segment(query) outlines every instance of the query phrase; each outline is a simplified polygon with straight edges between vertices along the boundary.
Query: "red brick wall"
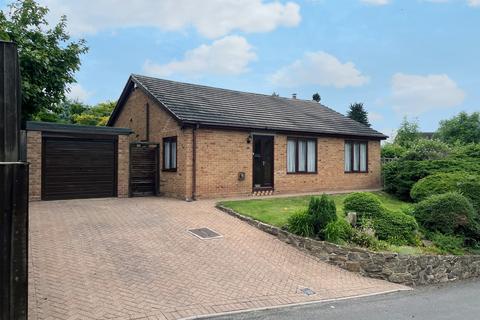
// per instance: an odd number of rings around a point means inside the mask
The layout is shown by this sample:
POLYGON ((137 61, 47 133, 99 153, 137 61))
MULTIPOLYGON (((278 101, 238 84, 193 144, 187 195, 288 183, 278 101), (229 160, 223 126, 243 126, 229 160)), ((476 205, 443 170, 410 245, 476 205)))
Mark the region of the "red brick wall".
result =
POLYGON ((198 198, 207 197, 241 195, 251 194, 252 190, 252 143, 247 144, 247 138, 250 133, 229 131, 198 129, 197 132, 197 164, 196 193, 198 198), (238 178, 238 172, 245 172, 245 180, 241 181, 238 178))
MULTIPOLYGON (((317 174, 286 174, 286 147, 287 135, 275 134, 274 148, 274 185, 276 193, 312 192, 369 189, 380 188, 380 141, 370 141, 368 149, 368 173, 344 173, 344 138, 318 137, 317 174)), ((248 132, 218 130, 199 128, 197 132, 196 195, 201 198, 243 195, 252 194, 252 143, 247 143, 248 132), (242 181, 238 179, 239 172, 245 172, 245 179, 242 181)), ((177 136, 177 172, 160 172, 160 192, 168 196, 187 198, 192 196, 192 129, 182 129, 172 117, 139 89, 131 93, 115 123, 116 127, 128 127, 136 132, 131 137, 131 141, 145 139, 146 114, 145 103, 150 103, 150 141, 159 143, 162 149, 162 137, 177 136)))
MULTIPOLYGON (((376 189, 381 187, 380 174, 380 141, 370 141, 368 148, 368 173, 344 173, 344 138, 330 138, 322 137, 317 139, 317 174, 286 174, 286 147, 287 135, 276 134, 274 138, 274 185, 275 193, 293 193, 331 191, 343 191, 363 189, 376 189)), ((246 144, 249 133, 243 132, 199 129, 197 143, 197 197, 201 198, 223 196, 246 195, 252 193, 252 170, 253 166, 252 159, 252 143, 246 144), (245 172, 246 176, 245 181, 238 181, 238 172, 245 172)))
POLYGON ((128 136, 124 135, 120 135, 118 138, 118 144, 117 151, 118 149, 117 178, 117 197, 128 197, 129 193, 129 140, 128 136))
POLYGON ((29 169, 29 200, 32 201, 41 200, 41 187, 42 149, 42 136, 40 131, 27 131, 27 160, 30 164, 29 169))
POLYGON ((191 197, 192 175, 191 171, 192 165, 192 129, 182 129, 174 119, 155 102, 145 95, 141 89, 137 89, 132 91, 124 105, 122 110, 115 122, 114 127, 121 127, 133 129, 134 134, 130 135, 130 142, 142 141, 146 139, 146 104, 150 104, 149 142, 160 144, 160 193, 169 196, 177 197, 182 199, 191 197), (172 172, 162 171, 162 141, 164 137, 172 137, 177 136, 177 172, 172 172))

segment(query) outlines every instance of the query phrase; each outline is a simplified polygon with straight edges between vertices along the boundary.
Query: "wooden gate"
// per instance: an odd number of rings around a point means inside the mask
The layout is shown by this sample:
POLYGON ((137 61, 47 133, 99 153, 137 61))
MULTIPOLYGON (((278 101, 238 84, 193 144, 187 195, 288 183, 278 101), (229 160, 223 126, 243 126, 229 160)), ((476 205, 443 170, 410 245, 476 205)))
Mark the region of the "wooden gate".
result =
POLYGON ((132 143, 130 146, 130 196, 150 196, 157 195, 159 191, 158 189, 159 183, 158 169, 159 161, 159 144, 143 143, 132 143))

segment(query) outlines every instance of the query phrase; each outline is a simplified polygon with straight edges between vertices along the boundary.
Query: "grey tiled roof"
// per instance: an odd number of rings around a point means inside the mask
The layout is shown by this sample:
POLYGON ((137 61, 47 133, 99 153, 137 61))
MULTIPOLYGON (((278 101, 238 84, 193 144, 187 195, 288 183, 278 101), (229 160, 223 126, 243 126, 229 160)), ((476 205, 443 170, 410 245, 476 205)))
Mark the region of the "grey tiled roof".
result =
POLYGON ((259 129, 325 134, 369 137, 383 139, 385 135, 353 120, 323 105, 313 101, 285 98, 268 95, 235 91, 199 85, 178 82, 137 75, 132 75, 131 79, 146 90, 152 97, 162 104, 176 117, 183 123, 197 123, 202 125, 259 129))

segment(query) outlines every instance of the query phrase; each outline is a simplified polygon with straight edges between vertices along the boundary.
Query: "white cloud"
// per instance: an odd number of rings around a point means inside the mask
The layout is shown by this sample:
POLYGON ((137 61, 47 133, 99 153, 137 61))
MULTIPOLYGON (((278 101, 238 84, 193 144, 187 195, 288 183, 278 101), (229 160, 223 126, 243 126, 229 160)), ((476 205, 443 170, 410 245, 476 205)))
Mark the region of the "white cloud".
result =
POLYGON ((69 92, 67 89, 66 95, 69 99, 78 101, 83 102, 85 102, 92 94, 92 92, 90 92, 83 88, 80 84, 76 83, 72 83, 74 84, 69 85, 69 92))
POLYGON ((459 106, 464 100, 465 96, 465 92, 458 87, 456 83, 445 74, 417 75, 411 75, 398 73, 392 76, 392 89, 391 104, 396 111, 402 114, 417 115, 426 112, 443 108, 449 108, 459 106))
MULTIPOLYGON (((466 0, 467 5, 471 7, 479 7, 480 5, 480 0, 466 0)), ((422 0, 424 1, 434 3, 449 3, 452 1, 450 0, 422 0)))
POLYGON ((369 120, 371 120, 373 122, 378 122, 383 120, 384 118, 382 114, 375 112, 368 112, 368 116, 369 120))
POLYGON ((480 5, 480 0, 469 0, 467 1, 469 6, 474 7, 479 7, 480 5))
POLYGON ((360 86, 369 82, 369 77, 362 75, 360 71, 356 69, 355 65, 351 62, 342 63, 334 56, 322 51, 317 52, 307 52, 302 59, 296 60, 291 64, 280 69, 271 76, 271 80, 275 85, 287 87, 294 87, 304 85, 333 86, 338 88, 342 88, 350 86, 360 86))
POLYGON ((144 65, 144 71, 151 75, 165 77, 175 74, 182 74, 192 76, 201 76, 206 74, 219 75, 224 75, 239 74, 248 71, 248 64, 252 61, 256 59, 256 55, 252 47, 245 38, 238 36, 228 36, 215 41, 210 45, 204 44, 192 50, 186 52, 182 60, 175 60, 165 64, 156 64, 147 60, 144 65))
POLYGON ((361 0, 361 2, 367 4, 372 5, 376 5, 378 6, 382 5, 386 5, 390 3, 390 0, 361 0))
POLYGON ((217 38, 236 30, 250 33, 255 32, 269 32, 280 26, 292 27, 298 25, 301 19, 299 5, 293 2, 281 3, 277 1, 249 0, 165 0, 161 1, 143 0, 126 1, 114 0, 97 0, 91 5, 87 1, 73 0, 40 0, 45 5, 50 9, 52 18, 57 19, 63 14, 67 15, 70 31, 76 35, 95 33, 102 30, 130 27, 153 27, 169 31, 179 31, 192 26, 201 34, 210 38, 217 38))

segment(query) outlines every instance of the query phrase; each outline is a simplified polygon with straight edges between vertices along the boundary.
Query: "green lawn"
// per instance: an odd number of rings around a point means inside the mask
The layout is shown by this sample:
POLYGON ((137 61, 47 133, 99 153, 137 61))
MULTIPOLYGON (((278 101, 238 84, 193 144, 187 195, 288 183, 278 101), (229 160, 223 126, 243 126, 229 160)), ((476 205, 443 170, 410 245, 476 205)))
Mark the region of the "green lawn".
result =
MULTIPOLYGON (((276 198, 264 199, 259 199, 235 201, 223 201, 221 204, 234 210, 237 212, 255 219, 278 227, 282 227, 287 223, 288 217, 298 210, 306 208, 311 197, 312 196, 299 196, 295 197, 276 198)), ((405 206, 409 206, 409 204, 401 201, 383 192, 373 192, 380 197, 380 199, 387 208, 394 210, 399 210, 405 206)), ((335 202, 337 209, 337 214, 341 216, 343 215, 343 202, 348 194, 337 194, 332 196, 335 202)))

